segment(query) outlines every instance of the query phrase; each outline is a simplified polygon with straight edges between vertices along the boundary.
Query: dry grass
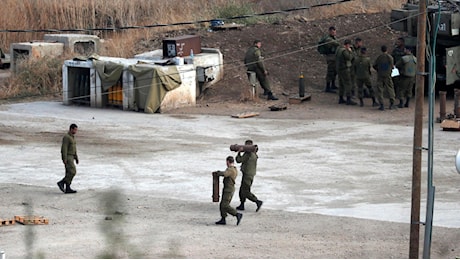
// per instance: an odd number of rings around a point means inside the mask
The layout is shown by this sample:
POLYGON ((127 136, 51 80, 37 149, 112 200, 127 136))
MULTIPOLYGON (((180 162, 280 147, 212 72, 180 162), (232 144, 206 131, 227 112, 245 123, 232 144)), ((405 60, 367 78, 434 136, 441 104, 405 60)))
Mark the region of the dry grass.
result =
MULTIPOLYGON (((169 27, 160 27, 144 29, 116 30, 117 28, 129 26, 141 26, 214 19, 286 9, 297 7, 309 7, 325 3, 330 3, 335 0, 287 0, 283 1, 269 0, 196 0, 192 1, 174 0, 58 0, 2 0, 0 22, 2 29, 16 30, 71 29, 91 29, 113 28, 109 30, 92 30, 85 33, 97 35, 105 41, 104 47, 99 54, 107 56, 130 57, 136 54, 137 46, 143 42, 154 40, 159 32, 178 30, 192 27, 199 28, 207 26, 207 24, 199 24, 169 27)), ((42 60, 34 60, 23 64, 24 71, 11 77, 0 89, 0 98, 25 95, 32 95, 59 92, 61 87, 61 66, 64 57, 59 58, 46 58, 42 60)), ((284 18, 288 16, 300 15, 309 20, 322 19, 346 14, 359 13, 372 13, 386 11, 399 7, 406 0, 387 0, 383 1, 367 0, 356 0, 336 5, 320 7, 284 14, 284 18)), ((42 40, 45 32, 1 32, 0 37, 0 48, 8 50, 11 43, 42 40)), ((270 22, 270 16, 246 19, 246 22, 262 21, 270 22)), ((272 19, 283 19, 279 14, 272 19)))

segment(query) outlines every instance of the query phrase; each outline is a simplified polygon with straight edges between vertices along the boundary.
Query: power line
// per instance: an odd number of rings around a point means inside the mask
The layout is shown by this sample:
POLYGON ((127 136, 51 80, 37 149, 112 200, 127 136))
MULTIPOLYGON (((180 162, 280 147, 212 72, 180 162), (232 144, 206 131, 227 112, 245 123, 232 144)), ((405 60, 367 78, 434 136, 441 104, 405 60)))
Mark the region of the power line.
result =
MULTIPOLYGON (((276 52, 268 53, 268 58, 264 58, 264 61, 267 61, 276 59, 306 51, 306 50, 315 49, 319 46, 316 42, 313 44, 309 44, 301 45, 291 48, 282 50, 276 52)), ((388 27, 393 24, 398 23, 411 18, 416 17, 420 15, 420 13, 416 13, 404 18, 387 23, 382 23, 381 25, 366 29, 361 31, 346 35, 337 39, 338 40, 342 40, 368 32, 384 27, 388 27)), ((246 66, 239 63, 242 61, 235 61, 227 63, 221 65, 219 64, 215 65, 215 67, 222 66, 230 66, 229 70, 241 68, 239 67, 246 66)), ((85 96, 80 96, 68 99, 71 100, 82 99, 91 97, 87 95, 85 96)), ((59 94, 63 91, 57 92, 47 93, 47 95, 52 95, 59 94)), ((26 96, 22 96, 22 98, 28 97, 41 96, 38 94, 36 95, 26 96)), ((141 88, 145 88, 145 86, 141 86, 133 89, 134 90, 141 88)), ((101 95, 109 95, 110 92, 105 92, 101 95)), ((288 10, 297 10, 302 8, 294 8, 288 10)), ((282 11, 274 11, 268 13, 277 13, 282 11)), ((321 6, 326 5, 331 5, 331 3, 326 4, 321 4, 321 6)), ((5 98, 0 100, 7 100, 12 98, 5 98)), ((350 0, 340 1, 341 2, 345 2, 350 0)))
MULTIPOLYGON (((165 27, 171 27, 178 26, 199 24, 211 22, 214 18, 209 20, 204 20, 180 22, 167 24, 156 24, 140 26, 126 26, 116 27, 96 28, 80 29, 82 28, 64 29, 4 29, 0 30, 0 33, 9 33, 13 32, 18 33, 45 32, 44 33, 71 32, 81 32, 104 31, 124 30, 139 29, 143 29, 165 27)), ((260 13, 247 15, 243 15, 226 18, 218 18, 223 21, 230 20, 234 20, 245 19, 253 17, 271 15, 288 13, 293 12, 306 10, 319 7, 330 6, 347 2, 351 1, 353 0, 339 0, 330 2, 308 6, 299 7, 291 8, 283 10, 271 11, 260 13)))

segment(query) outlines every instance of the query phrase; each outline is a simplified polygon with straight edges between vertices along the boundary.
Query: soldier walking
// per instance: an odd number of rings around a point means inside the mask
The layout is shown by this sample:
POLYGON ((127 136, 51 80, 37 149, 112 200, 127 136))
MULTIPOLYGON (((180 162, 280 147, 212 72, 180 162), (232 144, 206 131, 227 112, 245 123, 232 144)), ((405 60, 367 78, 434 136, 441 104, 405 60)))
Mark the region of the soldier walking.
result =
POLYGON ((376 86, 377 92, 377 98, 380 105, 379 110, 384 110, 384 104, 383 97, 384 93, 388 93, 390 104, 388 109, 392 109, 396 108, 394 105, 395 95, 393 83, 391 76, 392 70, 394 66, 393 60, 392 56, 388 54, 387 45, 382 45, 381 50, 382 54, 378 56, 373 65, 373 67, 377 72, 377 82, 376 86))
MULTIPOLYGON (((241 184, 239 192, 240 204, 236 209, 240 210, 244 210, 246 206, 244 206, 246 199, 256 203, 257 209, 256 207, 256 212, 259 211, 264 201, 259 200, 256 195, 251 192, 251 187, 253 183, 254 178, 256 174, 257 162, 258 157, 256 152, 244 152, 243 156, 241 153, 243 150, 239 150, 236 159, 237 163, 241 163, 241 167, 242 177, 241 184)), ((253 145, 253 140, 246 140, 244 145, 253 145)))
POLYGON ((224 186, 222 192, 222 198, 220 204, 220 209, 221 219, 214 224, 219 225, 226 225, 226 218, 228 214, 236 217, 238 226, 243 216, 240 212, 239 214, 236 209, 230 206, 231 201, 235 190, 235 183, 238 173, 237 169, 234 164, 234 159, 231 155, 226 158, 226 163, 227 167, 225 171, 216 171, 212 173, 224 177, 223 182, 224 186))
POLYGON ((76 193, 77 191, 70 188, 73 179, 76 174, 76 167, 74 163, 75 161, 78 165, 79 161, 77 153, 75 136, 77 132, 78 128, 76 124, 71 124, 68 133, 64 135, 62 140, 61 151, 61 157, 63 162, 65 166, 65 177, 61 181, 57 182, 57 184, 60 190, 65 193, 76 193))

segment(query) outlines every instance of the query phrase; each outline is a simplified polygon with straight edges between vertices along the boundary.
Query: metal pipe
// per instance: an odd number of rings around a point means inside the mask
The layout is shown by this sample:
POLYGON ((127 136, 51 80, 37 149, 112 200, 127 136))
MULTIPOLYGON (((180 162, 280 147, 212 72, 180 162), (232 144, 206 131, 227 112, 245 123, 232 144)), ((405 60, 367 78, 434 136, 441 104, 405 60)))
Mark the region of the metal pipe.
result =
POLYGON ((454 113, 456 118, 460 117, 460 107, 459 105, 460 101, 459 103, 460 97, 460 91, 459 89, 455 89, 455 93, 454 106, 454 113))

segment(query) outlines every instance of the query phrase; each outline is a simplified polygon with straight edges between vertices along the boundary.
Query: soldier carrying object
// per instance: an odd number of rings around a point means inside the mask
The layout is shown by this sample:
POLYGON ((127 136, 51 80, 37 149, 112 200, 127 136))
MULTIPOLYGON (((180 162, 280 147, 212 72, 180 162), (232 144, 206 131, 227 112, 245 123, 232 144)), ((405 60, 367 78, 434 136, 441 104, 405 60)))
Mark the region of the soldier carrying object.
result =
POLYGON ((235 190, 235 183, 238 173, 237 169, 234 164, 234 160, 233 156, 228 156, 226 159, 226 163, 227 167, 225 171, 216 171, 212 173, 224 177, 223 182, 222 198, 220 204, 220 209, 221 219, 214 224, 219 225, 226 225, 226 220, 227 214, 229 214, 236 217, 238 226, 243 216, 240 212, 239 214, 236 209, 230 206, 231 201, 235 190))
MULTIPOLYGON (((243 151, 242 146, 237 154, 236 159, 237 163, 241 163, 241 167, 242 177, 241 184, 239 192, 240 204, 236 209, 241 210, 246 210, 244 205, 246 200, 247 199, 255 203, 257 207, 255 212, 259 211, 264 201, 259 200, 256 195, 251 192, 251 187, 253 183, 254 178, 256 174, 257 162, 258 156, 256 152, 246 151, 242 156, 241 152, 243 151)), ((253 145, 253 140, 246 140, 244 145, 253 145)))

